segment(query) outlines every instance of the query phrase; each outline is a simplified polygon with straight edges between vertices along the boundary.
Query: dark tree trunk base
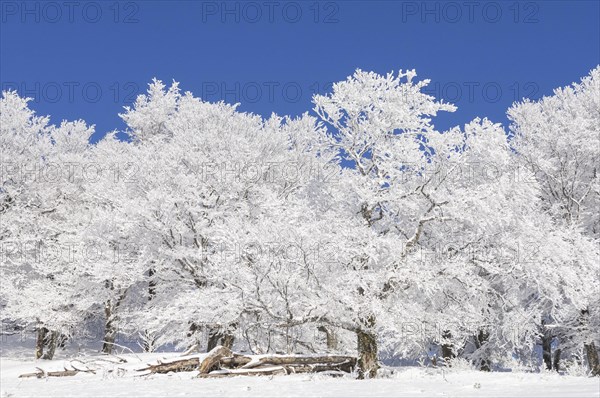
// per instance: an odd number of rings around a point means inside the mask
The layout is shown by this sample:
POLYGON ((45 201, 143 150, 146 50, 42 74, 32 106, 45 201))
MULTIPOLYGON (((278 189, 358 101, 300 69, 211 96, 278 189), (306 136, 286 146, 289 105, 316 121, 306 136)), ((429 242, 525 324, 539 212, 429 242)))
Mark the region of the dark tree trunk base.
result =
POLYGON ((209 334, 207 346, 207 352, 209 352, 216 347, 220 345, 224 346, 230 349, 233 348, 233 344, 235 340, 234 335, 232 331, 236 329, 234 325, 230 325, 225 331, 217 328, 212 328, 209 330, 209 334))
MULTIPOLYGON (((477 349, 481 349, 487 341, 489 337, 489 333, 485 332, 486 331, 481 330, 475 338, 475 342, 477 349)), ((491 370, 491 364, 489 360, 490 359, 484 358, 479 360, 479 364, 480 370, 483 371, 490 372, 491 370)))
POLYGON ((598 354, 596 347, 594 342, 584 345, 586 352, 588 361, 588 365, 590 369, 592 376, 600 376, 600 364, 598 354))
MULTIPOLYGON (((448 367, 451 359, 453 359, 455 356, 453 349, 453 346, 450 344, 442 344, 441 347, 441 353, 445 363, 448 367)), ((445 331, 442 336, 445 339, 450 339, 451 335, 449 331, 445 331)))
POLYGON ((561 349, 557 349, 555 352, 554 357, 553 367, 556 372, 559 372, 560 370, 560 365, 561 349))
POLYGON ((356 332, 357 336, 358 350, 359 355, 358 364, 358 373, 359 379, 373 378, 376 377, 379 366, 377 355, 378 351, 376 336, 371 332, 360 330, 356 332))
POLYGON ((46 338, 48 331, 49 330, 44 327, 39 327, 37 330, 36 344, 35 349, 35 357, 36 359, 40 359, 43 355, 46 338))
POLYGON ((552 370, 553 367, 552 360, 551 346, 552 336, 551 336, 546 333, 541 337, 542 345, 542 352, 543 360, 546 366, 547 371, 548 370, 552 370))
POLYGON ((55 331, 51 331, 46 336, 46 338, 45 343, 47 347, 47 351, 46 352, 42 357, 42 359, 50 360, 53 359, 58 343, 59 336, 59 332, 55 331))

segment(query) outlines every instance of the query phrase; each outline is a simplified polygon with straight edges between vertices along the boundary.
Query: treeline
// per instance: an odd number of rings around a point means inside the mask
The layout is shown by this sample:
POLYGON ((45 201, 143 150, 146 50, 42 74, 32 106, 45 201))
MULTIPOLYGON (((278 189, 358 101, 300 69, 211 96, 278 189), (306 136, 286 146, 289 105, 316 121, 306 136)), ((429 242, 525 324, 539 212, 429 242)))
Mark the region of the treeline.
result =
POLYGON ((586 361, 592 374, 599 375, 598 353, 600 322, 599 282, 600 188, 597 163, 600 158, 600 67, 583 79, 538 101, 525 100, 509 108, 510 128, 479 118, 461 127, 439 132, 431 121, 438 113, 456 108, 422 92, 430 81, 415 81, 415 71, 383 75, 360 71, 333 86, 331 95, 315 95, 313 112, 294 118, 273 115, 269 118, 236 111, 236 105, 209 103, 155 80, 121 116, 128 128, 90 144, 94 128, 82 120, 51 125, 48 118, 36 115, 16 92, 4 92, 0 104, 2 163, 0 202, 2 261, 2 319, 20 329, 37 332, 36 357, 52 358, 56 350, 100 318, 103 330, 102 351, 111 354, 120 335, 136 340, 145 352, 170 344, 184 350, 209 349, 222 345, 256 353, 329 353, 357 355, 359 376, 375 377, 383 357, 451 365, 454 358, 471 361, 483 371, 520 362, 558 369, 586 361))

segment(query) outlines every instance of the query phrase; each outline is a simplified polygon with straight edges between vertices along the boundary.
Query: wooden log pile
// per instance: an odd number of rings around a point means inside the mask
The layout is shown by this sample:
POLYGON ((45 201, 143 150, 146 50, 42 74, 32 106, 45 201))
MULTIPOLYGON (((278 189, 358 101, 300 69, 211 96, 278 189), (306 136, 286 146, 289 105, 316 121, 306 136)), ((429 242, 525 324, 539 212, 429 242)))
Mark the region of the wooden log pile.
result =
MULTIPOLYGON (((333 355, 245 355, 232 352, 229 348, 222 346, 217 346, 205 356, 198 355, 182 357, 174 360, 161 361, 136 370, 144 373, 139 375, 162 374, 173 372, 198 371, 198 378, 217 378, 237 376, 266 375, 285 375, 297 373, 319 373, 326 372, 332 375, 340 375, 353 372, 357 362, 357 358, 351 356, 333 355)), ((40 378, 53 377, 73 376, 81 372, 95 373, 91 368, 81 369, 72 365, 73 369, 66 369, 62 371, 45 371, 39 367, 37 372, 20 375, 20 377, 36 377, 40 378)))
POLYGON ((216 378, 246 375, 284 375, 296 373, 312 373, 329 372, 333 374, 350 373, 354 370, 357 362, 356 357, 336 355, 276 355, 248 356, 236 353, 223 346, 217 346, 201 361, 199 357, 185 358, 165 363, 160 362, 138 370, 153 373, 163 373, 198 370, 200 378, 216 378))

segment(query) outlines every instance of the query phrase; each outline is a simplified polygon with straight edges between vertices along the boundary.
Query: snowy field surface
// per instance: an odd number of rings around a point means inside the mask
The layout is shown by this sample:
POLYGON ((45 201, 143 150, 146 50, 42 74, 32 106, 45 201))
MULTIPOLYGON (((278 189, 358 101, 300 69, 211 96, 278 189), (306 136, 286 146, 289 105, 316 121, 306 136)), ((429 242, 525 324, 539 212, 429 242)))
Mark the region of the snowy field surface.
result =
POLYGON ((568 376, 546 373, 497 372, 489 373, 467 370, 451 370, 411 367, 387 368, 382 372, 388 376, 379 379, 362 381, 348 377, 338 378, 312 374, 264 377, 250 377, 244 376, 220 379, 196 379, 197 372, 189 372, 141 376, 136 370, 159 359, 176 358, 178 354, 155 354, 119 355, 127 363, 119 363, 119 358, 112 356, 89 356, 71 360, 36 361, 4 358, 0 359, 1 387, 1 397, 128 397, 196 396, 211 397, 423 397, 600 397, 600 378, 568 376), (35 372, 37 366, 47 371, 70 369, 74 366, 81 369, 89 368, 97 370, 95 374, 81 373, 71 377, 31 378, 18 378, 20 374, 35 372))

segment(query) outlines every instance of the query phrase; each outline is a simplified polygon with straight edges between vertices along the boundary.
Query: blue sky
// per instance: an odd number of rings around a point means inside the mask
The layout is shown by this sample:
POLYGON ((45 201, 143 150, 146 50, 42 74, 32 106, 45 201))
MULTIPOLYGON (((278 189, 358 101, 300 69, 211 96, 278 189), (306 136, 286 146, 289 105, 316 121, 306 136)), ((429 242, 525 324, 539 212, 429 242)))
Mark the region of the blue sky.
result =
POLYGON ((551 94, 553 88, 577 81, 600 63, 600 1, 255 1, 120 1, 26 2, 1 0, 0 5, 0 79, 3 89, 13 88, 35 99, 31 106, 40 114, 51 114, 53 123, 80 118, 97 125, 97 138, 110 130, 125 128, 117 114, 141 92, 154 76, 167 82, 178 80, 183 89, 211 101, 241 102, 240 109, 268 116, 271 112, 296 115, 311 109, 311 97, 314 92, 326 92, 329 82, 343 80, 357 68, 383 73, 400 69, 417 69, 418 77, 432 79, 429 93, 457 104, 458 112, 437 118, 435 125, 442 129, 467 122, 476 116, 484 116, 506 124, 505 111, 515 99, 551 94))

